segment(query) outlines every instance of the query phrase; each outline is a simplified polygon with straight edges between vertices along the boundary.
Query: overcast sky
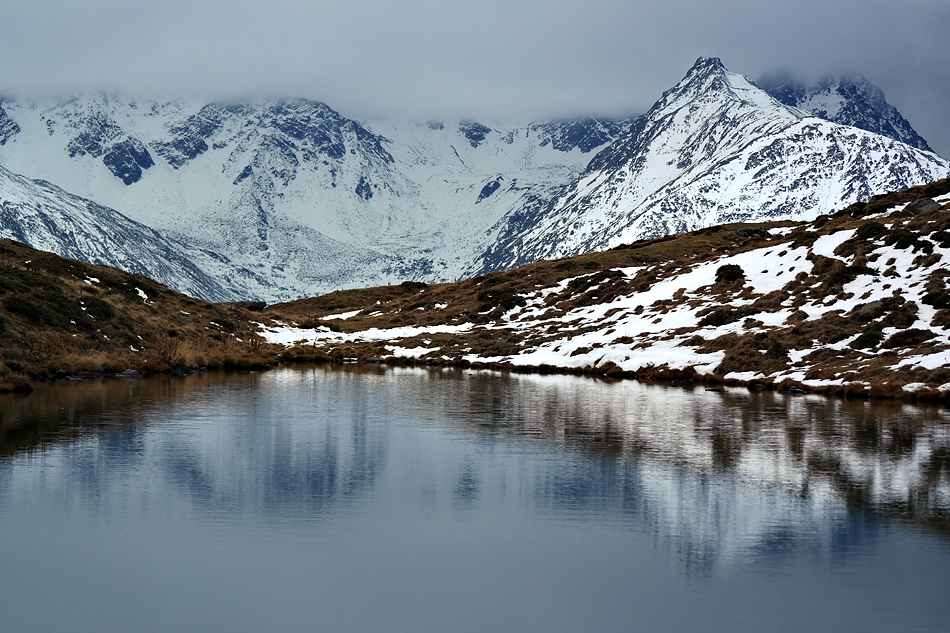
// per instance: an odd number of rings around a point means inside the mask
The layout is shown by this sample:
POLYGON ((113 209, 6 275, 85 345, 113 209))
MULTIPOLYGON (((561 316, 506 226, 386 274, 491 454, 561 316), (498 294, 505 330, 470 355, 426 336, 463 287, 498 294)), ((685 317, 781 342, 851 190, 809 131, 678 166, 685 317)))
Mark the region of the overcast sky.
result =
POLYGON ((811 76, 854 69, 876 84, 939 154, 950 158, 950 0, 788 0, 774 4, 753 0, 634 2, 627 0, 485 0, 471 4, 438 0, 322 0, 318 2, 221 0, 4 0, 0 29, 0 92, 9 96, 36 96, 93 89, 119 90, 135 96, 168 98, 282 95, 319 99, 348 117, 423 120, 460 117, 513 122, 587 114, 614 115, 640 114, 681 78, 698 56, 720 57, 727 68, 756 80, 763 72, 784 68, 811 76))

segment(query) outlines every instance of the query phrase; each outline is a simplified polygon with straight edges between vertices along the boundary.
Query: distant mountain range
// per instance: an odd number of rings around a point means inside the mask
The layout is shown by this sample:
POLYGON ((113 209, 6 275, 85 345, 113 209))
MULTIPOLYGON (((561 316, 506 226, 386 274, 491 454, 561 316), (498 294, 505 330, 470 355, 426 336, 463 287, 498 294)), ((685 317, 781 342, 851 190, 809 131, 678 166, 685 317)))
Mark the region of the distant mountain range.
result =
POLYGON ((835 100, 787 81, 768 84, 776 99, 740 75, 728 72, 717 59, 703 59, 646 114, 635 120, 586 119, 515 126, 466 121, 412 124, 348 119, 321 102, 293 99, 231 104, 137 101, 97 93, 64 101, 16 101, 0 103, 0 164, 8 170, 0 180, 0 234, 32 245, 68 243, 68 234, 108 233, 117 216, 137 231, 115 231, 116 240, 146 240, 118 246, 91 239, 65 255, 109 264, 108 252, 138 252, 165 239, 153 255, 174 269, 183 258, 213 283, 172 279, 156 272, 151 275, 174 287, 209 298, 284 300, 344 288, 417 280, 433 283, 483 272, 732 220, 810 218, 882 191, 901 189, 948 176, 950 164, 931 152, 923 140, 907 145, 909 127, 867 81, 836 84, 835 100), (6 182, 20 182, 20 197, 32 178, 52 182, 70 192, 42 197, 43 228, 22 213, 27 201, 10 195, 6 182), (67 203, 54 214, 53 199, 77 201, 96 214, 76 214, 67 203), (830 119, 847 115, 853 123, 834 123, 812 116, 803 106, 830 119), (859 121, 880 128, 871 132, 851 127, 859 121))

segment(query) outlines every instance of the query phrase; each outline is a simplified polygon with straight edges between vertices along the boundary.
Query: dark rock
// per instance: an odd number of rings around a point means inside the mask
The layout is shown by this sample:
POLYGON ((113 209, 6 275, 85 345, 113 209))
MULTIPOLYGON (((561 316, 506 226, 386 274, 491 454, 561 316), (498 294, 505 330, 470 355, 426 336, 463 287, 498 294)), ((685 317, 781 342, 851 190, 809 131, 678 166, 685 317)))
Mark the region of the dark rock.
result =
POLYGON ((909 204, 901 211, 902 215, 913 216, 933 211, 939 210, 942 206, 931 198, 921 198, 909 204))
POLYGON ((497 180, 493 180, 485 185, 482 189, 476 201, 476 204, 480 202, 484 199, 492 195, 495 191, 499 189, 501 183, 497 180))
POLYGON ((361 176, 360 180, 355 189, 356 194, 365 201, 370 200, 373 196, 372 184, 363 176, 361 176))
POLYGON ((756 85, 785 105, 807 109, 820 118, 883 135, 924 151, 933 151, 925 141, 893 106, 886 102, 883 92, 858 73, 845 74, 835 77, 827 77, 809 87, 786 72, 768 74, 757 81, 756 85), (840 99, 841 107, 828 112, 822 105, 840 99))
POLYGON ((103 156, 110 142, 122 135, 122 130, 109 116, 101 112, 96 112, 82 122, 82 131, 67 144, 66 151, 71 158, 78 156, 89 155, 95 157, 103 156))
POLYGON ((556 150, 564 152, 569 152, 575 149, 580 149, 582 153, 587 153, 611 142, 623 134, 630 125, 631 119, 616 121, 604 119, 584 118, 579 120, 536 124, 531 127, 539 133, 542 140, 539 146, 543 147, 549 144, 556 150))
POLYGON ((10 118, 6 111, 0 105, 0 146, 4 145, 18 133, 20 132, 20 126, 11 118, 10 118))
POLYGON ((142 179, 143 171, 154 165, 154 160, 143 143, 137 139, 130 137, 112 146, 103 157, 103 162, 115 176, 119 178, 128 186, 142 179))
POLYGON ((460 124, 459 129, 468 140, 470 144, 473 148, 477 148, 485 139, 488 134, 493 130, 479 123, 470 121, 464 121, 460 124))

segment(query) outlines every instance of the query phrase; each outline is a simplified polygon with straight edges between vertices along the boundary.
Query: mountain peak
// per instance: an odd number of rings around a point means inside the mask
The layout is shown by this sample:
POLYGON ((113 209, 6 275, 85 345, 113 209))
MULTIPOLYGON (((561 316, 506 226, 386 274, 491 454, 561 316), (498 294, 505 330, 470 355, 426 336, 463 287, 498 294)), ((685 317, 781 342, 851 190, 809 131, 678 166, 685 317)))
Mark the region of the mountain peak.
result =
POLYGON ((754 107, 780 111, 782 119, 802 118, 806 113, 779 105, 775 100, 759 88, 749 79, 743 75, 729 71, 717 57, 700 57, 689 70, 683 79, 671 89, 666 91, 653 107, 647 116, 667 115, 686 106, 694 110, 695 104, 704 104, 713 109, 725 108, 730 103, 748 104, 754 107))
POLYGON ((835 75, 829 75, 812 85, 807 85, 786 70, 768 74, 759 79, 757 85, 783 104, 803 109, 818 117, 834 122, 855 127, 888 137, 925 151, 933 151, 896 109, 885 101, 884 92, 856 71, 835 75))
POLYGON ((727 72, 719 57, 699 57, 688 72, 687 77, 695 73, 705 73, 718 71, 721 72, 727 72))

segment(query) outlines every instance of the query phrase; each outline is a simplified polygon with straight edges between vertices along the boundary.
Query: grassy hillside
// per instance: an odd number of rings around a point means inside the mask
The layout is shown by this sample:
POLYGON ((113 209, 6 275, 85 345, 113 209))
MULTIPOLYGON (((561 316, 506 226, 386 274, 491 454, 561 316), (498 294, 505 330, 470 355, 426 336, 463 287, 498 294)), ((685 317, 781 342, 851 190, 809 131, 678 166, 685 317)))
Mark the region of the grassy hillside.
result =
POLYGON ((253 323, 254 314, 245 307, 219 305, 188 297, 146 278, 52 255, 9 240, 0 240, 0 391, 29 390, 29 379, 93 373, 117 373, 130 370, 153 371, 185 371, 201 367, 262 366, 270 360, 253 323))
POLYGON ((865 396, 939 398, 950 392, 950 292, 946 286, 950 271, 950 179, 873 198, 812 222, 717 226, 691 233, 626 245, 604 252, 536 264, 450 284, 428 285, 415 283, 340 292, 268 307, 267 314, 297 326, 265 334, 270 340, 297 344, 295 354, 313 350, 336 358, 378 356, 392 362, 420 362, 589 373, 711 382, 751 382, 769 386, 865 396), (905 207, 920 198, 937 198, 934 208, 918 213, 905 207))

